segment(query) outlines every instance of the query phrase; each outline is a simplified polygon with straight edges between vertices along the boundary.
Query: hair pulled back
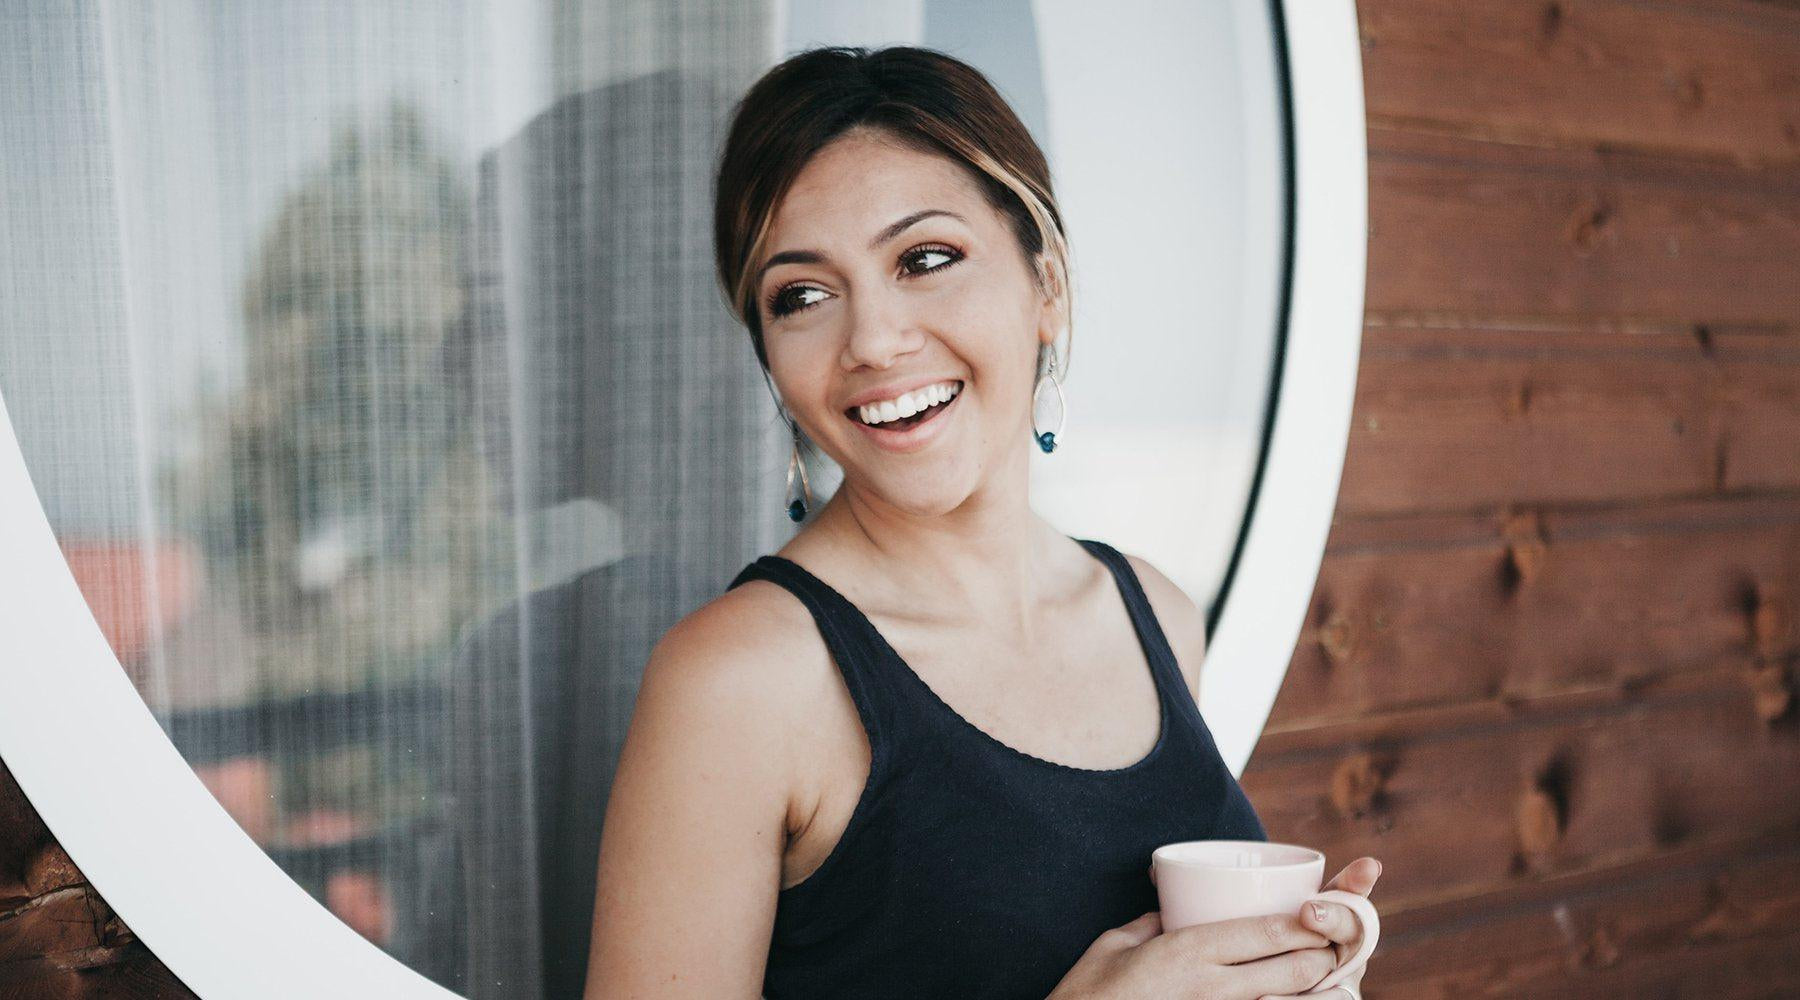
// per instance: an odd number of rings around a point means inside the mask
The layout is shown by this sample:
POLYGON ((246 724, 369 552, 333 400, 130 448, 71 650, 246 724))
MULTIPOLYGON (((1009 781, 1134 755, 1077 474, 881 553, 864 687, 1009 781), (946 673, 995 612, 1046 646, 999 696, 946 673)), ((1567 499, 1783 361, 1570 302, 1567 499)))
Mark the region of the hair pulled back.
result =
POLYGON ((1054 289, 1064 297, 1065 316, 1072 315, 1068 247, 1045 156, 1015 112, 981 72, 954 57, 924 47, 898 46, 878 48, 835 46, 804 50, 772 68, 751 86, 734 109, 715 177, 714 229, 717 276, 731 309, 744 321, 766 379, 768 364, 754 277, 777 206, 812 155, 854 127, 872 128, 908 148, 944 156, 963 166, 979 183, 989 204, 1005 216, 1040 290, 1054 289), (1047 246, 1054 275, 1045 275, 1035 261, 1047 246))

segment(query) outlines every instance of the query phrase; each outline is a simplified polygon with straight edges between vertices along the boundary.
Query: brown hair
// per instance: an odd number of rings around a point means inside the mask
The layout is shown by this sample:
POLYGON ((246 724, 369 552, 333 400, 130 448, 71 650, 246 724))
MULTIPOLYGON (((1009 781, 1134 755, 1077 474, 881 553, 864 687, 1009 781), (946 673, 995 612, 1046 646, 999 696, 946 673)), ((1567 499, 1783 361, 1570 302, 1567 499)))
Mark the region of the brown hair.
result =
POLYGON ((903 46, 879 48, 835 46, 802 51, 772 68, 753 84, 735 107, 715 178, 714 223, 716 268, 728 305, 745 323, 766 378, 768 365, 752 268, 761 253, 776 207, 812 155, 854 127, 872 127, 908 148, 944 156, 965 167, 981 186, 990 205, 1006 217, 1040 290, 1048 290, 1033 258, 1048 246, 1065 304, 1071 314, 1068 247, 1044 155, 1023 123, 986 77, 969 64, 931 49, 903 46))

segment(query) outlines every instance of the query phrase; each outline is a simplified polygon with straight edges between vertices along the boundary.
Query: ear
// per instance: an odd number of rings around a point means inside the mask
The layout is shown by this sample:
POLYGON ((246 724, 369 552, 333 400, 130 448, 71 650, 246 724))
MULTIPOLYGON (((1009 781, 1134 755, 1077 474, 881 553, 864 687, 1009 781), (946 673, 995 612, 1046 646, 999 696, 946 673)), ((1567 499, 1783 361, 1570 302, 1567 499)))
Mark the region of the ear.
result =
POLYGON ((1067 278, 1052 256, 1046 252, 1036 256, 1044 299, 1040 311, 1039 336, 1043 342, 1053 344, 1061 331, 1067 324, 1067 278))

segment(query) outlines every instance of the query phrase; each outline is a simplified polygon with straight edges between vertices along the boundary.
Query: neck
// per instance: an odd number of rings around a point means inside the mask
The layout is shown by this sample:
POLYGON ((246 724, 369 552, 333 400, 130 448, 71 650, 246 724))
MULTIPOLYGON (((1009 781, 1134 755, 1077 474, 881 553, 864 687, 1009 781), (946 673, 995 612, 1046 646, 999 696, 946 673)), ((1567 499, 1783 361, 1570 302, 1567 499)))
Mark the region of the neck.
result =
POLYGON ((1019 447, 985 484, 950 511, 918 513, 894 505, 852 479, 846 479, 820 513, 812 530, 833 549, 833 559, 864 593, 875 595, 882 603, 905 608, 908 616, 937 621, 979 621, 1027 636, 1052 575, 1047 570, 1065 542, 1064 535, 1030 509, 1028 499, 1028 451, 1019 447))

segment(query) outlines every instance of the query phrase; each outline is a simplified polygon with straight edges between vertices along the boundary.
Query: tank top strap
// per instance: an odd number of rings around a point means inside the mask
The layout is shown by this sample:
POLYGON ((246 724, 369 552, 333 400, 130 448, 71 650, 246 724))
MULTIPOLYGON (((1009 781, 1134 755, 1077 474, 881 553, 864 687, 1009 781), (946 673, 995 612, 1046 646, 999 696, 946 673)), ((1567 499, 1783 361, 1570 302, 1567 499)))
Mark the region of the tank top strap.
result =
POLYGON ((1137 631, 1151 666, 1153 677, 1165 697, 1170 698, 1176 706, 1192 705, 1192 698, 1177 658, 1155 614, 1138 576, 1123 553, 1107 543, 1094 539, 1074 538, 1077 542, 1107 565, 1115 579, 1133 625, 1137 631))
POLYGON ((926 717, 916 710, 917 695, 902 683, 905 665, 886 662, 897 655, 862 612, 834 588, 793 561, 777 555, 764 554, 748 565, 729 583, 728 590, 752 579, 764 579, 783 587, 800 600, 812 616, 832 658, 843 677, 870 742, 875 770, 885 762, 890 741, 907 742, 909 730, 926 717))

